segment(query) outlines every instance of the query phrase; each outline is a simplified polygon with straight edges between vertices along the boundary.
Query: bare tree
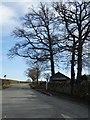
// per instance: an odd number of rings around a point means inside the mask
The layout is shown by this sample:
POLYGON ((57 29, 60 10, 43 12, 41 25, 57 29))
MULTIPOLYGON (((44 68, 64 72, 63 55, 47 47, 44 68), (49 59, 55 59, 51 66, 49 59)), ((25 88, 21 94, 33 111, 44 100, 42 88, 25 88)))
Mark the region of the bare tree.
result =
POLYGON ((58 33, 57 31, 58 27, 57 22, 55 15, 55 14, 52 9, 52 7, 47 7, 49 6, 41 3, 40 6, 39 10, 35 10, 33 9, 27 14, 23 17, 22 27, 21 28, 17 28, 13 31, 13 35, 18 38, 20 38, 18 43, 16 43, 14 47, 9 51, 9 56, 13 57, 16 56, 16 55, 21 57, 33 59, 36 63, 36 61, 42 62, 45 61, 50 62, 51 66, 51 74, 53 75, 55 73, 54 62, 54 55, 57 54, 58 50, 58 46, 57 45, 58 41, 57 37, 58 33))
POLYGON ((73 94, 73 83, 75 78, 74 77, 75 75, 74 68, 76 61, 77 58, 77 79, 79 80, 80 76, 81 78, 82 72, 82 66, 83 50, 83 45, 84 45, 86 41, 90 41, 90 12, 88 12, 90 4, 90 2, 79 2, 81 3, 77 2, 69 3, 70 2, 66 3, 62 3, 56 2, 58 3, 54 3, 54 7, 57 12, 58 12, 60 19, 59 19, 62 23, 66 31, 62 38, 60 39, 64 40, 63 45, 62 45, 65 50, 71 51, 72 56, 71 61, 71 94, 73 94), (76 55, 76 60, 75 58, 76 55))
POLYGON ((83 46, 87 39, 90 43, 90 20, 89 22, 90 17, 90 13, 88 12, 90 4, 90 2, 85 2, 87 3, 83 2, 85 3, 78 4, 80 3, 76 4, 76 9, 80 9, 76 12, 79 12, 79 15, 77 15, 77 19, 78 33, 78 67, 77 78, 78 80, 81 76, 82 72, 82 60, 83 50, 83 46))
POLYGON ((28 68, 25 72, 27 76, 27 77, 31 78, 34 83, 36 80, 38 85, 38 79, 40 76, 41 70, 40 72, 39 68, 30 68, 32 69, 28 68))

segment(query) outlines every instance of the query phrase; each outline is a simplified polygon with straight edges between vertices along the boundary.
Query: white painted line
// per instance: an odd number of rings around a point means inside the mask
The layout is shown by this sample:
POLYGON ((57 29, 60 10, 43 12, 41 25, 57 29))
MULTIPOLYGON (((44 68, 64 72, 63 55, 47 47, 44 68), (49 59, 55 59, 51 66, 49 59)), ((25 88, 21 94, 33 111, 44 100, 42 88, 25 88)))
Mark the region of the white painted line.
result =
POLYGON ((64 114, 61 114, 63 118, 73 118, 69 116, 64 114))

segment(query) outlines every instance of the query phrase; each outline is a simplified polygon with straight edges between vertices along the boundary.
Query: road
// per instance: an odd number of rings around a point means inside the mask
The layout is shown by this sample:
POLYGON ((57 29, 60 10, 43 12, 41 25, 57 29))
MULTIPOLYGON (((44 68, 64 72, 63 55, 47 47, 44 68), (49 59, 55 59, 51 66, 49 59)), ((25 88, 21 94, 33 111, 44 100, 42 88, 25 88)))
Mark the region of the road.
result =
POLYGON ((57 98, 53 96, 49 96, 36 91, 29 88, 29 86, 25 84, 21 85, 17 85, 10 88, 6 89, 2 91, 2 117, 5 118, 73 118, 88 118, 88 107, 86 105, 73 102, 70 101, 65 99, 59 98, 57 98))
POLYGON ((0 88, 0 120, 1 120, 2 116, 2 90, 0 88))

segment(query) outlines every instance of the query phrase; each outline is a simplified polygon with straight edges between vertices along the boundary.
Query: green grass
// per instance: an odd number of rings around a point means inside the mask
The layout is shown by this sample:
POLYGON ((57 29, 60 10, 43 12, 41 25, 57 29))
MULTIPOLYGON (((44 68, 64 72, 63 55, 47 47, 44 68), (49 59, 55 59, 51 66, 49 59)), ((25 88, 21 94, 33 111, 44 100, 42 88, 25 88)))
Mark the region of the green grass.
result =
POLYGON ((4 84, 2 87, 2 89, 5 89, 10 87, 14 85, 15 84, 4 84))

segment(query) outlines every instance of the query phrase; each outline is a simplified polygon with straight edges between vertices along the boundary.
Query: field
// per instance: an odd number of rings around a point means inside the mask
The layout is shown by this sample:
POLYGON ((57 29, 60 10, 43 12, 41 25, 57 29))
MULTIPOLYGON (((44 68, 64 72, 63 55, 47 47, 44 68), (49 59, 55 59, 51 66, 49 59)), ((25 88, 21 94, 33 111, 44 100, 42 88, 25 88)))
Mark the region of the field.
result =
POLYGON ((19 81, 6 79, 0 79, 0 89, 4 89, 9 87, 15 84, 19 83, 19 81))

